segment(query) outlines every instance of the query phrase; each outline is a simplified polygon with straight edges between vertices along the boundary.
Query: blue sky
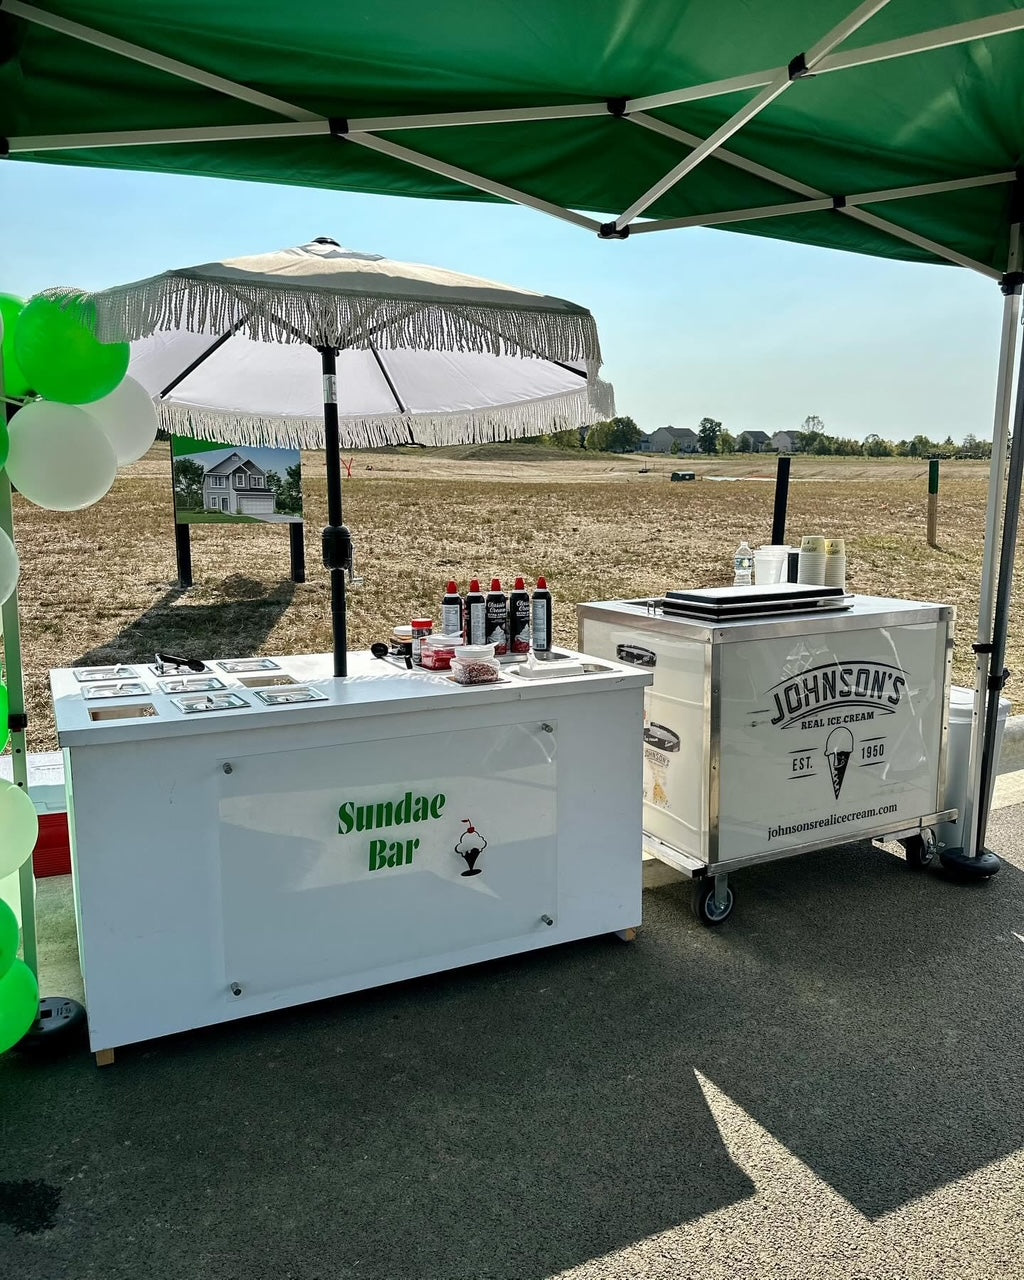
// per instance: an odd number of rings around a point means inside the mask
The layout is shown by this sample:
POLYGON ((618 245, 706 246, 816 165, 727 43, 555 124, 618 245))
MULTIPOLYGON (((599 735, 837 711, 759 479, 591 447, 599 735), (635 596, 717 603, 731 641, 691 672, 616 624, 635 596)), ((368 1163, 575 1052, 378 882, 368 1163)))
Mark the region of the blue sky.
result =
POLYGON ((669 232, 612 243, 533 211, 491 204, 408 200, 184 177, 8 162, 0 165, 0 291, 26 296, 51 284, 99 288, 199 262, 280 248, 328 234, 348 247, 451 268, 566 297, 589 307, 597 318, 605 357, 605 374, 615 385, 618 411, 633 416, 646 431, 667 423, 694 427, 707 414, 731 430, 796 428, 808 414, 818 414, 832 433, 861 437, 873 431, 890 438, 991 436, 1001 298, 996 284, 962 270, 890 262, 731 233, 699 230, 669 232))

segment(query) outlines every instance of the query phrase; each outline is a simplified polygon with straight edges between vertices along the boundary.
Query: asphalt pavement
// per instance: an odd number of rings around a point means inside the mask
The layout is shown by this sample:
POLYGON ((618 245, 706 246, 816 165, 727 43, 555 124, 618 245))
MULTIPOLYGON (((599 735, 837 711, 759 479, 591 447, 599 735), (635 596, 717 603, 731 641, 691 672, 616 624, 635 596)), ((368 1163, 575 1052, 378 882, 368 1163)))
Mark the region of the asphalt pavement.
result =
MULTIPOLYGON (((874 1280, 993 1280, 1024 1275, 1024 1108, 1021 1101, 1024 1024, 1024 805, 996 812, 989 840, 1008 862, 996 880, 980 886, 955 885, 936 872, 912 873, 897 853, 860 844, 750 870, 732 878, 738 903, 727 926, 705 930, 691 918, 687 884, 652 865, 645 900, 645 927, 635 943, 596 939, 117 1051, 117 1065, 99 1070, 85 1051, 49 1063, 11 1053, 0 1059, 0 1275, 24 1280, 505 1280, 759 1277, 870 1277, 874 1280)), ((39 896, 45 984, 72 982, 74 933, 66 884, 52 883, 39 896)))

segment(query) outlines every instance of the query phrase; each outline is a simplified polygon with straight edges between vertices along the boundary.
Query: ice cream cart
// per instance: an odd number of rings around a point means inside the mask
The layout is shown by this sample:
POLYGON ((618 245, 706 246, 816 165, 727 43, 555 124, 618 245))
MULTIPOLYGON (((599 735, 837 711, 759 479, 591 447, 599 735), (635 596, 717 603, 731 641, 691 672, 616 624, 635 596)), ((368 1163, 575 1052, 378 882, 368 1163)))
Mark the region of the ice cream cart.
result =
POLYGON ((712 593, 671 593, 659 601, 626 600, 579 606, 580 645, 588 652, 635 666, 655 677, 645 696, 643 743, 643 850, 695 879, 694 907, 703 923, 719 924, 729 916, 735 901, 728 874, 748 866, 865 838, 902 839, 911 866, 925 866, 935 854, 935 824, 957 817, 942 805, 954 615, 949 606, 861 596, 837 598, 785 586, 767 589, 767 601, 762 589, 724 588, 712 593), (672 594, 699 598, 692 610, 672 594))
POLYGON ((74 890, 91 1047, 103 1065, 121 1045, 597 934, 629 934, 641 921, 641 736, 646 672, 614 662, 551 663, 552 677, 526 679, 509 667, 494 684, 461 687, 450 676, 355 653, 348 680, 333 679, 331 655, 213 660, 175 674, 143 663, 50 672, 59 739, 64 751, 74 890))

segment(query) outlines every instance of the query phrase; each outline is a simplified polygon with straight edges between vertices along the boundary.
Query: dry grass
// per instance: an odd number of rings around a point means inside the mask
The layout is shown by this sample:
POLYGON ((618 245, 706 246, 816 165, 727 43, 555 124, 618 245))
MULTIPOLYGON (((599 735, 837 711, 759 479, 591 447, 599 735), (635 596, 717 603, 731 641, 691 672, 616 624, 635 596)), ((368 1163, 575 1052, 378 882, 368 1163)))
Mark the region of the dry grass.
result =
MULTIPOLYGON (((774 459, 740 458, 703 461, 575 456, 521 446, 433 451, 399 450, 355 455, 352 479, 345 482, 346 521, 352 529, 364 587, 350 595, 350 645, 362 648, 414 614, 436 615, 445 580, 546 574, 555 596, 555 639, 571 645, 576 635, 575 606, 579 601, 658 593, 668 586, 720 584, 729 580, 731 554, 741 538, 767 541, 771 523, 774 459), (670 484, 669 470, 696 469, 698 483, 670 484), (743 477, 734 483, 711 481, 714 475, 743 477)), ((16 500, 16 534, 22 558, 21 611, 31 750, 52 749, 56 744, 46 676, 50 667, 150 658, 157 647, 206 656, 323 651, 330 648, 329 591, 319 560, 319 531, 326 517, 322 454, 305 457, 308 583, 293 587, 289 580, 288 537, 283 527, 198 527, 192 530, 195 587, 182 593, 176 583, 167 445, 157 445, 147 458, 125 471, 106 500, 84 512, 60 516, 16 500)), ((903 461, 794 460, 788 536, 819 532, 846 537, 850 587, 857 592, 950 602, 959 608, 955 679, 971 683, 988 464, 952 463, 943 466, 939 551, 925 546, 926 464, 903 461)), ((1024 661, 1024 627, 1015 611, 1007 664, 1018 671, 1024 661)))

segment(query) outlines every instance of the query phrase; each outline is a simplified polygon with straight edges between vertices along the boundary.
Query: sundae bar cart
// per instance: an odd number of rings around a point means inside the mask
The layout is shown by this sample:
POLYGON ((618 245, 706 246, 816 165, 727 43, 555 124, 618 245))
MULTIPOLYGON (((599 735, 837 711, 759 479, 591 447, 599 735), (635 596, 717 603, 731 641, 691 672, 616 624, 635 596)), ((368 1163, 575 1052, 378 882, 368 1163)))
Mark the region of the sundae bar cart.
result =
POLYGON ((956 811, 942 807, 954 614, 951 606, 843 594, 842 589, 784 585, 667 593, 663 599, 586 603, 578 608, 581 650, 653 673, 653 683, 645 692, 643 759, 643 851, 693 878, 697 918, 710 926, 726 920, 734 904, 729 873, 751 865, 867 838, 901 840, 911 867, 925 867, 936 855, 936 824, 956 819, 956 811))

